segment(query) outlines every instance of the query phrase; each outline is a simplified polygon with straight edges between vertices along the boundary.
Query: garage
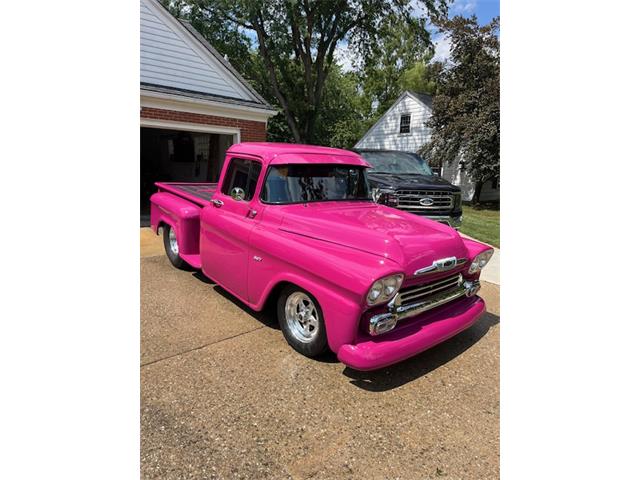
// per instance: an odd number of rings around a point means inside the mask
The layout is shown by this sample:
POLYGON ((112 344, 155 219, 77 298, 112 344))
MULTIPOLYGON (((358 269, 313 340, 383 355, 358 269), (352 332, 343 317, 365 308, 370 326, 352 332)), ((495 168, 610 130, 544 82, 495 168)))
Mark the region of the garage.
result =
POLYGON ((227 148, 234 143, 235 135, 195 131, 141 127, 140 131, 141 213, 144 215, 148 214, 149 204, 149 198, 155 191, 154 183, 160 181, 199 182, 217 182, 227 148))
POLYGON ((226 151, 234 142, 266 141, 266 128, 268 119, 277 113, 251 86, 188 22, 176 19, 158 0, 140 0, 140 209, 142 226, 148 223, 149 197, 155 191, 154 183, 158 181, 217 182, 226 151))

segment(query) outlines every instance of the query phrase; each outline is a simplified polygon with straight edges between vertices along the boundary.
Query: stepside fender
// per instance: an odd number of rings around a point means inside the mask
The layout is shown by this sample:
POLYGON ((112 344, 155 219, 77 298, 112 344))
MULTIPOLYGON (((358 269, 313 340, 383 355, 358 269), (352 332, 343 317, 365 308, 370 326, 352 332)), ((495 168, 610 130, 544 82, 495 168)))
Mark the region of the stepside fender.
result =
POLYGON ((200 214, 201 208, 193 203, 188 201, 173 194, 164 192, 161 192, 151 195, 151 228, 157 235, 158 231, 158 227, 164 223, 172 227, 176 232, 180 253, 181 255, 194 255, 199 253, 200 214))

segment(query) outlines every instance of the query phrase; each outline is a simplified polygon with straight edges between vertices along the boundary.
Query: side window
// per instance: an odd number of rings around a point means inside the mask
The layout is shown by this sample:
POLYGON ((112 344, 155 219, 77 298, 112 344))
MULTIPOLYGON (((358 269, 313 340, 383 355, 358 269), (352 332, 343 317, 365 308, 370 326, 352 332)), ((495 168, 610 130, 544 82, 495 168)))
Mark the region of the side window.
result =
POLYGON ((225 177, 222 193, 238 200, 243 200, 247 201, 251 200, 255 192, 257 186, 257 182, 262 165, 258 162, 244 159, 234 158, 230 162, 225 177))
POLYGON ((401 115, 400 120, 400 132, 398 133, 410 133, 411 114, 405 114, 405 115, 401 115))

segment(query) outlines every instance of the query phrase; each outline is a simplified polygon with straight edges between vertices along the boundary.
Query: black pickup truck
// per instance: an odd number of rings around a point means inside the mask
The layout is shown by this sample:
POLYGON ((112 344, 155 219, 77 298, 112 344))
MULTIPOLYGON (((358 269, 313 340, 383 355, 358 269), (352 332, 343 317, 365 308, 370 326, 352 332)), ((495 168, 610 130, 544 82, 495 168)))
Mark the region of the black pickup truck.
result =
POLYGON ((379 203, 403 210, 432 219, 456 228, 460 226, 462 221, 461 194, 460 188, 453 185, 439 176, 433 173, 425 160, 417 154, 399 151, 355 149, 373 168, 368 171, 368 177, 374 200, 379 203))

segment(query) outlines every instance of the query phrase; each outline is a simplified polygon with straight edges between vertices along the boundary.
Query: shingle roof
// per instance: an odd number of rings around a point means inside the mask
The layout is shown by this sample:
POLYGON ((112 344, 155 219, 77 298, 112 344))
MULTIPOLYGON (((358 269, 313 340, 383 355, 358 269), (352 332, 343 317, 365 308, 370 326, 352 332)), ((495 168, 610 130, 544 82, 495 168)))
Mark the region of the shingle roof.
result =
POLYGON ((213 58, 215 63, 219 64, 222 71, 226 70, 228 74, 241 84, 236 87, 245 91, 238 97, 221 95, 207 90, 197 91, 187 88, 180 88, 173 84, 164 84, 160 82, 155 82, 156 78, 140 82, 140 89, 192 98, 240 105, 270 111, 273 115, 278 111, 265 100, 229 62, 226 58, 219 53, 188 21, 175 17, 169 9, 159 0, 151 0, 152 4, 164 11, 166 17, 171 19, 172 28, 178 27, 195 41, 203 47, 213 58))
POLYGON ((432 107, 432 96, 426 93, 421 93, 413 91, 407 91, 409 94, 429 108, 431 109, 432 107))

